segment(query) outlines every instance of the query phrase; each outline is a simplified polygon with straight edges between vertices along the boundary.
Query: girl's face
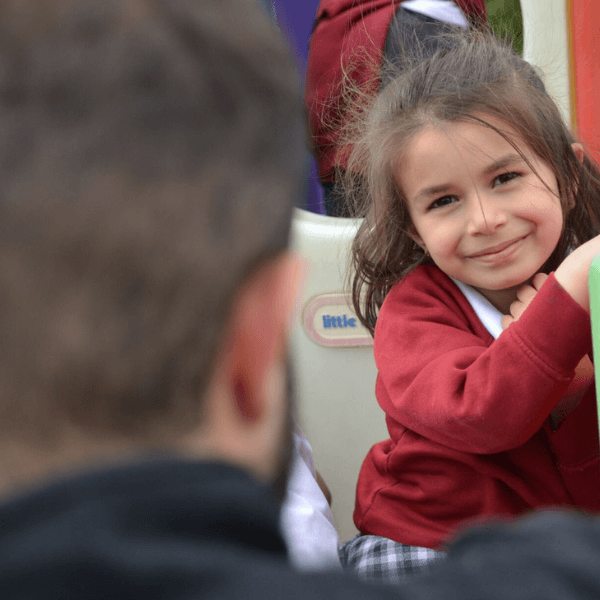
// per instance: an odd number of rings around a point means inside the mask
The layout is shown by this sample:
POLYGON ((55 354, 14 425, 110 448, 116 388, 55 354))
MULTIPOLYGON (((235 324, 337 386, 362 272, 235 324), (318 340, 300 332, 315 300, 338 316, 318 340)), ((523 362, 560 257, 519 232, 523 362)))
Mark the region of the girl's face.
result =
POLYGON ((409 212, 414 226, 413 237, 429 254, 437 266, 448 275, 475 288, 503 313, 507 313, 511 302, 516 299, 516 290, 540 270, 557 245, 563 229, 563 218, 556 177, 550 168, 529 150, 522 138, 514 129, 498 119, 486 116, 485 120, 506 134, 518 147, 534 167, 535 172, 508 141, 491 129, 473 121, 446 123, 441 127, 428 126, 411 139, 396 164, 396 177, 407 200, 409 212))

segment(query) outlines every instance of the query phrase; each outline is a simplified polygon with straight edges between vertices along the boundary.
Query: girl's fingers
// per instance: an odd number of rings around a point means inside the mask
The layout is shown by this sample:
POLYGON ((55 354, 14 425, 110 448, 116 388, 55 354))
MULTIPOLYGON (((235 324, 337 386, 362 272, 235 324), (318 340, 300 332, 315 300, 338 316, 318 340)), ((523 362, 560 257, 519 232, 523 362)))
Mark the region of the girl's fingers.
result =
POLYGON ((532 285, 535 289, 536 291, 540 291, 539 290, 548 277, 548 275, 540 272, 535 275, 532 279, 532 285))
POLYGON ((526 304, 519 300, 515 300, 510 306, 509 310, 509 314, 515 321, 519 318, 523 311, 526 304))
POLYGON ((517 299, 518 299, 515 303, 519 302, 528 305, 537 293, 537 289, 529 285, 525 285, 520 288, 517 292, 517 299))
POLYGON ((543 273, 538 273, 531 279, 531 285, 524 285, 517 290, 517 300, 510 304, 509 314, 502 317, 501 322, 502 328, 505 329, 513 322, 519 319, 520 317, 536 295, 539 290, 548 277, 549 276, 543 273))

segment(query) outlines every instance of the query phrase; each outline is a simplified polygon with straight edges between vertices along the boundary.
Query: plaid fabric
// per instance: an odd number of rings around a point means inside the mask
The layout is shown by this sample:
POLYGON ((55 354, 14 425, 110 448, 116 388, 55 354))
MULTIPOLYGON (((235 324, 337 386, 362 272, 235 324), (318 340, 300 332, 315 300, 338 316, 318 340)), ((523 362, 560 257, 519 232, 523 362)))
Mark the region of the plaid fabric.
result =
POLYGON ((428 571, 435 564, 445 558, 445 553, 427 548, 407 545, 382 537, 370 535, 359 535, 340 546, 339 553, 341 562, 345 570, 352 573, 365 580, 375 580, 388 583, 399 583, 411 575, 428 571))

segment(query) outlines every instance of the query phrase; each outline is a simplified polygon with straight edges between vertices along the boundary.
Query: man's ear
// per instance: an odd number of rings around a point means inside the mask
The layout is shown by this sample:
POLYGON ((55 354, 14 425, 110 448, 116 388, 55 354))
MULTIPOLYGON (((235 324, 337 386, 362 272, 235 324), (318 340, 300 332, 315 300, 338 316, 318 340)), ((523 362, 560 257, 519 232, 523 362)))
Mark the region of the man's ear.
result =
POLYGON ((239 416, 248 421, 260 419, 270 398, 274 370, 280 367, 285 356, 292 315, 297 304, 298 291, 304 270, 303 263, 295 256, 287 252, 270 260, 249 277, 238 293, 232 308, 227 351, 231 382, 239 416))

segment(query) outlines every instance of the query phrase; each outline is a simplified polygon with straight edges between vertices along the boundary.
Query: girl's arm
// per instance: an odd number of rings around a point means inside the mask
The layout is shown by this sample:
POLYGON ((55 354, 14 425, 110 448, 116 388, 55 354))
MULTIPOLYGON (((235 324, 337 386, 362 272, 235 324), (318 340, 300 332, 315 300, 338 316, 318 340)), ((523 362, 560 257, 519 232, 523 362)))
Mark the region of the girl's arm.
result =
POLYGON ((557 281, 578 304, 588 312, 590 311, 589 301, 588 280, 591 263, 595 255, 600 252, 600 235, 583 244, 569 255, 564 260, 555 272, 555 277, 557 281))
POLYGON ((525 285, 520 288, 517 293, 517 300, 512 303, 510 307, 510 314, 504 316, 501 321, 502 327, 503 330, 507 328, 510 324, 518 319, 529 305, 548 277, 548 275, 542 273, 538 273, 532 278, 531 285, 525 285))
MULTIPOLYGON (((555 430, 561 421, 578 405, 581 398, 593 378, 593 366, 588 356, 584 356, 576 368, 574 378, 562 399, 556 406, 550 415, 553 426, 555 430)), ((510 314, 502 317, 502 328, 506 329, 509 325, 519 319, 538 292, 549 275, 538 273, 532 278, 531 285, 524 285, 518 290, 517 299, 510 305, 510 314)))
POLYGON ((435 267, 420 267, 389 293, 380 312, 375 333, 375 357, 379 372, 377 387, 378 400, 388 417, 388 426, 393 437, 402 435, 402 429, 407 428, 431 440, 457 450, 481 454, 502 452, 522 445, 539 430, 566 392, 578 363, 592 349, 588 313, 550 276, 522 315, 494 341, 454 283, 435 267))

